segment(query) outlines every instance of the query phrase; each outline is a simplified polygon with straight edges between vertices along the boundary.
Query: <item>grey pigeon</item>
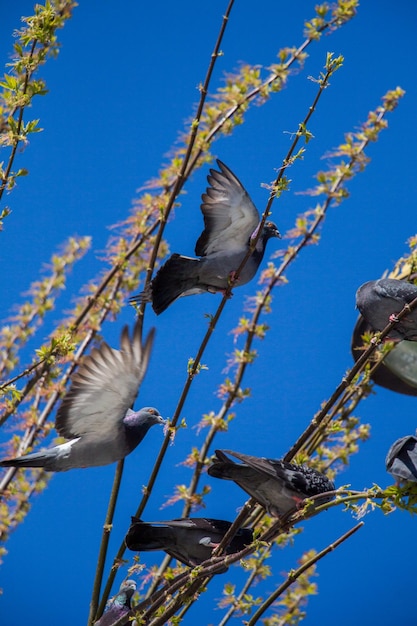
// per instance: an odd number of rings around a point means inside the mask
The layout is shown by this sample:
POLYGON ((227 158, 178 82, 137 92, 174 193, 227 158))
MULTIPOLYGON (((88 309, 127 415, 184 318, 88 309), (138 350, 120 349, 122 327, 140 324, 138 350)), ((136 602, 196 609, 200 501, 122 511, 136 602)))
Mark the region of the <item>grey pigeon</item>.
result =
MULTIPOLYGON (((208 469, 208 474, 214 477, 233 481, 265 508, 270 515, 277 517, 283 517, 295 509, 306 498, 335 490, 334 484, 323 474, 312 468, 283 461, 251 456, 228 450, 215 450, 216 459, 208 469), (242 464, 235 462, 227 457, 226 453, 242 461, 242 464)), ((327 495, 315 500, 315 504, 322 504, 331 500, 334 495, 327 495)))
POLYGON ((131 599, 136 590, 137 586, 135 580, 127 579, 121 585, 118 594, 116 595, 108 601, 105 611, 99 620, 95 622, 95 626, 112 626, 120 620, 124 616, 128 614, 131 608, 131 599))
MULTIPOLYGON (((358 289, 356 295, 356 303, 357 307, 364 318, 375 331, 382 331, 390 321, 391 316, 395 316, 403 309, 405 305, 411 303, 417 296, 417 286, 402 280, 392 279, 381 279, 367 282, 358 289)), ((393 339, 404 339, 412 341, 417 341, 417 309, 415 309, 404 317, 390 332, 388 336, 393 339)))
POLYGON ((417 438, 414 436, 406 436, 397 440, 390 448, 386 457, 386 470, 393 476, 397 483, 400 483, 404 481, 417 482, 417 438))
MULTIPOLYGON (((204 218, 205 229, 196 243, 195 252, 199 259, 173 254, 159 270, 150 285, 150 293, 145 292, 131 298, 130 302, 138 302, 151 299, 154 312, 159 315, 179 297, 208 292, 214 293, 226 290, 231 276, 236 272, 249 249, 250 240, 260 223, 259 213, 239 180, 225 164, 216 160, 221 172, 211 169, 208 181, 210 185, 202 196, 201 208, 204 218)), ((274 222, 266 222, 253 253, 246 263, 238 279, 238 284, 242 285, 250 281, 255 275, 263 257, 268 238, 281 236, 274 222)))
POLYGON ((154 329, 150 332, 143 346, 141 335, 141 320, 134 327, 132 338, 130 339, 127 325, 122 331, 120 351, 110 347, 104 342, 83 359, 77 371, 73 374, 71 387, 65 396, 57 413, 55 426, 60 436, 67 438, 67 442, 45 450, 20 457, 1 461, 0 466, 31 467, 42 467, 48 471, 64 471, 69 469, 105 465, 121 460, 136 448, 152 425, 165 423, 157 409, 150 407, 143 408, 136 412, 128 408, 133 404, 146 371, 154 337, 154 329))
MULTIPOLYGON (((231 525, 228 521, 206 518, 186 518, 167 521, 153 522, 146 523, 133 517, 131 525, 125 539, 126 546, 133 551, 142 551, 163 550, 171 556, 187 566, 193 567, 211 558, 213 549, 218 545, 231 525)), ((253 531, 248 528, 243 528, 238 531, 225 550, 225 554, 232 554, 240 551, 253 540, 253 531)))

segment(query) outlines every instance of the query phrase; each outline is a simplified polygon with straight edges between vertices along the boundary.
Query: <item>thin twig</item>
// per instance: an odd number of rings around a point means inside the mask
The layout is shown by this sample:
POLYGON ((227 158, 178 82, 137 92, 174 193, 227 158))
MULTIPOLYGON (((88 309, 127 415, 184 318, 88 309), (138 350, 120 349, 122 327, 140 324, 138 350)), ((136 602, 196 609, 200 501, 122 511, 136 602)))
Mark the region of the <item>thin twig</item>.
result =
POLYGON ((268 599, 261 605, 247 623, 247 626, 254 626, 256 623, 279 596, 291 585, 307 570, 329 553, 333 551, 342 543, 348 539, 364 525, 364 522, 359 522, 356 526, 351 529, 334 542, 308 560, 296 570, 291 572, 288 576, 286 581, 278 587, 274 593, 270 595, 268 599))
MULTIPOLYGON (((19 106, 19 112, 15 136, 19 138, 14 140, 12 150, 9 159, 9 161, 5 170, 0 188, 0 201, 7 186, 8 179, 10 174, 20 141, 20 137, 23 120, 23 115, 25 108, 29 105, 19 106)), ((30 78, 34 70, 31 73, 26 67, 25 76, 22 94, 26 96, 30 78)), ((29 55, 29 59, 32 60, 38 41, 38 40, 34 38, 29 55)), ((10 116, 13 116, 16 111, 12 111, 10 116)))
POLYGON ((95 577, 93 587, 87 626, 93 625, 96 620, 100 617, 97 613, 99 598, 108 546, 112 527, 114 514, 123 473, 124 463, 124 458, 117 463, 117 464, 105 519, 99 553, 95 577))
POLYGON ((241 601, 255 580, 258 574, 259 569, 259 565, 262 565, 264 560, 267 558, 269 551, 265 550, 263 554, 258 558, 257 563, 251 572, 237 597, 230 608, 218 624, 218 626, 225 626, 229 620, 234 614, 238 608, 238 605, 241 601))

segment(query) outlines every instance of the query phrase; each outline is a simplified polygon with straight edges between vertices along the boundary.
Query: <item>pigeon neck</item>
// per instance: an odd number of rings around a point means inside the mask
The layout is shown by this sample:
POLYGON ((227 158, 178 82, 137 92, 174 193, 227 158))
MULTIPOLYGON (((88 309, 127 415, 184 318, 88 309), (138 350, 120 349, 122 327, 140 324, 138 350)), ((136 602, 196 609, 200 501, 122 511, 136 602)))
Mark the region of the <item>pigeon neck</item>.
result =
POLYGON ((140 442, 147 432, 152 425, 150 422, 144 421, 142 417, 139 414, 139 412, 129 411, 123 421, 126 434, 132 442, 140 442))

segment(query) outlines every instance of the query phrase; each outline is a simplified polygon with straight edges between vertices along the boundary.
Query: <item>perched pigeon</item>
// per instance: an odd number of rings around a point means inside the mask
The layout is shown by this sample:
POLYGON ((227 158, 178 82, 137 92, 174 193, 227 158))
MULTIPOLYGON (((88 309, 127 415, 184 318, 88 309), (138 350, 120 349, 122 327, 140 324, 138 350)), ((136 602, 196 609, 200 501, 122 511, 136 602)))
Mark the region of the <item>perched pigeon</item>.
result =
MULTIPOLYGON (((279 460, 256 457, 227 450, 215 450, 216 459, 208 469, 209 475, 221 479, 232 480, 264 507, 270 515, 277 517, 284 516, 294 509, 305 499, 326 492, 334 491, 335 486, 325 475, 304 465, 298 465, 279 460), (243 462, 242 464, 236 463, 227 457, 225 453, 235 457, 243 462)), ((333 496, 329 495, 315 500, 315 504, 322 504, 331 500, 333 496)))
MULTIPOLYGON (((405 305, 411 303, 417 296, 417 286, 402 280, 392 279, 381 279, 374 281, 370 281, 364 284, 357 290, 356 297, 356 305, 362 315, 371 327, 376 331, 382 331, 391 320, 391 316, 395 316, 403 309, 405 305)), ((415 309, 404 317, 389 333, 389 337, 393 339, 404 339, 412 341, 417 341, 417 309, 415 309)))
POLYGON ((77 371, 72 377, 72 383, 57 413, 55 426, 60 436, 70 439, 65 443, 45 450, 20 457, 1 461, 0 466, 33 467, 42 467, 48 471, 63 471, 75 468, 105 465, 121 460, 136 448, 152 425, 165 423, 157 409, 150 407, 143 408, 136 412, 128 408, 133 404, 146 371, 153 341, 154 331, 150 332, 143 347, 141 337, 141 322, 137 321, 130 340, 127 325, 123 330, 121 336, 121 350, 112 349, 104 341, 101 346, 92 350, 91 354, 83 359, 77 371))
MULTIPOLYGON (((131 525, 125 539, 125 543, 129 549, 136 551, 142 551, 163 550, 171 556, 186 565, 193 567, 211 558, 213 549, 218 545, 232 524, 227 521, 205 518, 188 518, 165 521, 146 523, 133 517, 131 525)), ((225 550, 226 555, 238 552, 253 541, 253 535, 252 530, 248 528, 243 528, 238 530, 235 536, 225 550)))
POLYGON ((405 481, 417 482, 417 438, 414 436, 406 436, 397 440, 389 449, 386 459, 386 470, 393 476, 397 483, 405 481))
MULTIPOLYGON (((179 297, 207 292, 213 293, 223 291, 228 287, 230 278, 238 269, 249 249, 250 239, 260 223, 259 213, 239 180, 225 164, 216 160, 221 172, 211 169, 208 181, 210 185, 202 196, 201 208, 204 218, 205 229, 196 243, 195 252, 200 259, 187 257, 174 253, 160 269, 151 283, 149 293, 144 292, 131 298, 131 302, 138 302, 151 299, 154 312, 159 315, 179 297)), ((262 260, 268 238, 281 236, 274 222, 266 222, 253 253, 246 263, 238 279, 238 284, 243 285, 253 278, 262 260)))
POLYGON ((120 587, 118 594, 108 601, 105 611, 100 619, 95 622, 95 626, 113 626, 113 624, 117 623, 119 619, 126 615, 131 610, 131 599, 136 590, 137 585, 135 581, 129 579, 124 581, 120 587))

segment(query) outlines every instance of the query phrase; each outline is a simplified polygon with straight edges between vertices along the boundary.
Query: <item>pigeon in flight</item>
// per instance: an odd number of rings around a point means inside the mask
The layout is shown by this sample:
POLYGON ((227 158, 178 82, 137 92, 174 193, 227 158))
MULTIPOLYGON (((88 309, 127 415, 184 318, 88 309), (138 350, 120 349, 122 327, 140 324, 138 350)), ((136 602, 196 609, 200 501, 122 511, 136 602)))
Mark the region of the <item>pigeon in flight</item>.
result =
POLYGON ((55 428, 59 435, 70 440, 51 448, 12 459, 7 459, 0 462, 0 466, 31 467, 41 467, 48 471, 58 471, 110 464, 122 459, 135 449, 145 436, 151 426, 166 423, 156 408, 148 407, 135 411, 129 408, 133 403, 147 368, 153 342, 154 330, 150 332, 144 345, 142 345, 141 320, 135 324, 131 340, 127 325, 123 330, 121 336, 121 349, 117 350, 110 347, 104 342, 83 359, 76 373, 72 375, 72 383, 57 413, 55 428))
MULTIPOLYGON (((336 490, 334 484, 323 474, 312 468, 283 461, 251 456, 228 450, 215 450, 216 458, 207 471, 210 476, 233 481, 265 508, 270 515, 277 517, 282 517, 297 508, 304 499, 336 490), (237 463, 227 457, 226 453, 238 459, 244 463, 237 463)), ((315 504, 322 504, 331 500, 334 495, 327 495, 315 500, 315 504)))
POLYGON ((120 620, 124 616, 128 614, 131 608, 131 599, 136 590, 137 586, 135 580, 127 579, 121 585, 118 594, 116 595, 108 601, 105 611, 100 619, 95 622, 95 626, 112 626, 120 620))
MULTIPOLYGON (((260 222, 259 213, 239 180, 225 164, 217 160, 220 171, 211 169, 207 178, 210 185, 202 196, 201 208, 204 218, 205 228, 196 243, 195 252, 200 258, 191 258, 174 253, 161 268, 151 282, 149 293, 145 292, 131 298, 130 302, 152 301, 152 306, 156 314, 160 314, 179 297, 207 292, 224 292, 228 287, 230 278, 238 269, 242 261, 249 250, 251 237, 255 232, 260 222)), ((267 221, 264 226, 255 248, 239 276, 238 284, 242 285, 250 281, 255 275, 263 257, 268 238, 281 236, 274 223, 267 221)))
MULTIPOLYGON (((126 547, 134 551, 142 551, 163 550, 171 556, 187 566, 193 567, 211 558, 213 549, 218 545, 232 524, 227 521, 205 518, 188 518, 146 523, 133 517, 131 525, 125 538, 126 547)), ((225 554, 232 554, 240 551, 253 542, 253 531, 248 528, 240 528, 225 550, 225 554)))
POLYGON ((386 459, 386 470, 393 476, 397 483, 400 483, 406 481, 417 482, 417 438, 414 436, 406 436, 396 440, 389 450, 386 459))
MULTIPOLYGON (((405 305, 411 303, 417 296, 417 286, 402 280, 392 279, 381 279, 367 282, 358 289, 356 295, 356 305, 363 317, 375 331, 382 331, 387 325, 391 321, 391 317, 396 315, 403 309, 405 305)), ((417 309, 415 309, 404 317, 390 332, 388 336, 393 339, 403 340, 417 341, 417 309)))

